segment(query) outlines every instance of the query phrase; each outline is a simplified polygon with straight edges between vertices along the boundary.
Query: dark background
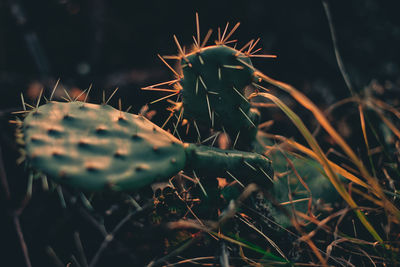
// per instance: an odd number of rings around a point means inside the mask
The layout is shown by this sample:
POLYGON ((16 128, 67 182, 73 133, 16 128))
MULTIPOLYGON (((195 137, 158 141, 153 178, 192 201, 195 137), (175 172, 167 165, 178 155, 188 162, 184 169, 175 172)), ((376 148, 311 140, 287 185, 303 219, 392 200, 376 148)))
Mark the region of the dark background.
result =
MULTIPOLYGON (((177 51, 171 35, 176 34, 182 44, 189 45, 192 41, 191 37, 195 32, 195 12, 199 11, 202 37, 210 27, 214 29, 214 39, 217 26, 223 27, 228 20, 232 26, 238 21, 242 23, 234 37, 242 46, 250 39, 260 37, 264 53, 272 53, 279 57, 275 60, 255 59, 254 65, 271 76, 289 83, 301 89, 316 92, 328 87, 325 93, 331 95, 324 101, 331 102, 348 95, 336 63, 328 25, 321 1, 314 0, 298 1, 250 1, 246 2, 232 1, 97 1, 40 0, 36 1, 3 1, 0 5, 0 71, 1 108, 14 107, 19 100, 19 93, 25 91, 33 81, 39 81, 50 88, 59 77, 66 87, 87 88, 91 82, 97 91, 112 90, 118 85, 126 103, 142 105, 155 94, 139 92, 139 87, 168 79, 172 76, 158 59, 156 54, 173 54, 177 51)), ((337 34, 339 47, 345 64, 356 87, 361 89, 373 79, 390 79, 394 82, 400 71, 399 61, 400 23, 396 1, 353 0, 349 1, 332 1, 331 10, 337 34)))
MULTIPOLYGON (((12 136, 13 129, 7 122, 11 117, 8 112, 21 109, 20 98, 21 91, 25 94, 27 103, 35 103, 34 97, 30 98, 29 90, 37 86, 46 88, 48 96, 58 77, 66 89, 78 88, 85 89, 93 82, 92 101, 98 101, 103 89, 109 94, 119 86, 118 96, 111 104, 115 105, 118 97, 122 97, 124 108, 133 104, 133 111, 138 112, 140 107, 157 97, 155 93, 139 91, 141 87, 170 79, 172 75, 157 57, 157 53, 168 55, 178 52, 171 36, 175 33, 182 44, 189 45, 195 32, 195 11, 199 12, 202 36, 211 28, 215 29, 211 40, 216 38, 216 27, 224 27, 228 20, 232 26, 239 20, 242 24, 232 38, 238 40, 239 45, 243 45, 253 38, 261 37, 260 43, 264 53, 277 54, 277 59, 254 59, 254 65, 268 75, 293 85, 309 96, 323 108, 350 95, 337 66, 328 23, 321 1, 315 0, 269 1, 265 0, 243 1, 107 1, 101 0, 75 1, 63 0, 13 1, 0 1, 0 83, 1 147, 6 170, 12 189, 18 191, 18 180, 22 171, 15 166, 16 151, 12 136)), ((329 1, 337 34, 339 49, 356 91, 360 92, 374 80, 383 85, 386 93, 398 99, 400 83, 400 25, 398 1, 362 0, 329 1)), ((19 266, 21 258, 15 232, 7 217, 10 205, 1 197, 0 225, 4 232, 0 238, 5 248, 0 250, 1 266, 19 266), (12 260, 12 265, 2 265, 8 260, 12 260)), ((153 106, 161 111, 163 104, 153 106)), ((17 205, 19 199, 14 199, 13 205, 17 205)), ((26 235, 30 247, 28 231, 26 235)), ((156 116, 155 121, 162 120, 156 116)))

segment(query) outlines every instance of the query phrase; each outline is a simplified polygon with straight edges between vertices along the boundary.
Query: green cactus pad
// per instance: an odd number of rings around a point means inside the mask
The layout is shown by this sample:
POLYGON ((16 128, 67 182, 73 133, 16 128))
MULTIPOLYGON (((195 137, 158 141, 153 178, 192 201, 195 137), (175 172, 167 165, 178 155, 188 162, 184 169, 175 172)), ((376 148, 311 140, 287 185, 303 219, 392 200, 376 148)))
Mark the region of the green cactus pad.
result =
POLYGON ((185 153, 182 143, 174 137, 143 117, 119 111, 107 105, 98 105, 79 102, 62 103, 58 102, 49 102, 33 111, 24 119, 22 129, 26 145, 25 149, 30 163, 34 168, 42 171, 59 182, 86 190, 95 191, 104 190, 108 187, 112 190, 134 190, 162 179, 167 179, 181 170, 185 164, 185 153))
POLYGON ((187 163, 186 168, 194 170, 200 175, 204 177, 232 177, 241 180, 242 184, 256 183, 264 188, 270 188, 273 182, 274 173, 269 159, 262 155, 256 153, 233 150, 224 150, 216 148, 191 144, 187 144, 186 147, 187 163))
POLYGON ((216 45, 199 49, 192 53, 185 56, 181 61, 181 65, 184 77, 181 79, 183 105, 185 117, 205 123, 212 124, 213 127, 218 129, 224 128, 233 140, 240 131, 240 136, 239 143, 250 143, 254 140, 257 130, 257 126, 259 122, 259 114, 257 110, 251 108, 250 104, 244 94, 245 88, 252 82, 254 70, 251 67, 252 63, 247 56, 235 49, 224 45, 216 45))

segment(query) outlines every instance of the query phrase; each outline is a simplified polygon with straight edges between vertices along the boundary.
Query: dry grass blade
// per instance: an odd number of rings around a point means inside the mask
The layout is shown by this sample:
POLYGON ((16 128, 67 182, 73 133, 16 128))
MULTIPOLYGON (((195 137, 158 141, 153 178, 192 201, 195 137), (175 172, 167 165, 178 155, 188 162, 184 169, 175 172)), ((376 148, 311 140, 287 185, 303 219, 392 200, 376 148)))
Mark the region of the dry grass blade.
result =
MULTIPOLYGON (((316 160, 317 160, 317 156, 314 151, 293 140, 285 138, 285 137, 277 135, 265 135, 282 141, 286 143, 297 150, 307 155, 316 160)), ((371 187, 367 184, 357 177, 333 162, 328 160, 329 164, 331 165, 335 172, 336 172, 344 177, 349 180, 365 188, 370 189, 371 187)))
MULTIPOLYGON (((387 199, 380 185, 376 178, 371 176, 366 168, 362 162, 351 148, 345 141, 338 133, 328 121, 324 115, 314 103, 303 94, 291 86, 282 82, 273 79, 258 71, 255 71, 254 75, 271 84, 276 86, 281 89, 287 92, 294 98, 302 105, 313 113, 314 116, 321 125, 327 132, 343 150, 360 171, 363 177, 366 179, 373 189, 375 194, 379 195, 379 197, 385 204, 385 209, 397 218, 397 223, 400 223, 400 210, 391 202, 387 199)), ((314 140, 316 143, 315 139, 311 136, 314 140)))
POLYGON ((243 219, 239 217, 240 220, 254 230, 266 239, 275 249, 285 260, 289 261, 289 260, 285 255, 282 250, 278 247, 276 243, 267 236, 255 226, 251 223, 246 220, 243 219))
POLYGON ((370 98, 371 102, 377 106, 383 109, 392 112, 399 120, 400 118, 400 111, 388 104, 378 99, 372 98, 370 98))
POLYGON ((363 107, 361 103, 358 105, 360 118, 362 132, 363 132, 364 143, 365 143, 368 155, 369 160, 370 162, 371 168, 373 172, 374 176, 376 176, 376 173, 372 158, 370 150, 370 148, 367 136, 365 121, 363 109, 363 107))
POLYGON ((381 111, 377 110, 376 111, 376 112, 381 119, 392 132, 400 139, 400 132, 398 128, 387 118, 384 115, 381 111))
POLYGON ((300 118, 286 105, 279 99, 273 95, 268 93, 258 93, 257 96, 262 96, 274 102, 292 121, 304 137, 316 155, 317 156, 317 160, 323 167, 329 179, 337 191, 342 197, 354 210, 354 211, 362 223, 369 232, 378 242, 382 243, 383 240, 361 211, 359 210, 358 206, 349 194, 346 189, 344 185, 337 176, 325 155, 317 142, 310 132, 306 127, 300 118))

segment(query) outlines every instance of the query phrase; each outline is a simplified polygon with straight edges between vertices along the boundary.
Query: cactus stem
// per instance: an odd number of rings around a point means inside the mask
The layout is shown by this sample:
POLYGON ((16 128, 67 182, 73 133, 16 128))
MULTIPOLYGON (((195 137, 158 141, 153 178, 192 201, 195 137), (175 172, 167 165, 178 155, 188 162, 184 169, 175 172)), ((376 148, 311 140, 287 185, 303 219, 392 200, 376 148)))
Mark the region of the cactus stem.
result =
POLYGON ((238 107, 240 108, 238 108, 239 110, 246 118, 252 125, 252 126, 256 128, 255 124, 253 122, 248 116, 242 109, 243 108, 238 107))
POLYGON ((243 160, 244 163, 253 170, 256 171, 257 171, 257 169, 249 163, 247 161, 243 160))
POLYGON ((231 177, 243 188, 245 187, 233 174, 228 171, 225 172, 231 177))
POLYGON ((154 104, 155 103, 163 100, 178 94, 179 92, 180 91, 173 93, 164 97, 158 99, 151 102, 150 103, 150 104, 154 104))
POLYGON ((245 95, 243 95, 233 86, 234 91, 240 96, 242 97, 240 98, 243 98, 248 104, 249 102, 246 97, 243 96, 245 95))
POLYGON ((60 81, 60 77, 56 82, 55 86, 54 86, 51 94, 49 100, 51 101, 56 90, 60 81))
POLYGON ((203 86, 206 90, 208 89, 204 81, 200 75, 198 77, 203 86))
POLYGON ((119 87, 116 87, 115 89, 104 104, 108 104, 108 103, 112 98, 117 91, 118 91, 119 87))
POLYGON ((238 140, 238 139, 240 135, 240 131, 239 130, 234 141, 233 148, 234 149, 238 140))

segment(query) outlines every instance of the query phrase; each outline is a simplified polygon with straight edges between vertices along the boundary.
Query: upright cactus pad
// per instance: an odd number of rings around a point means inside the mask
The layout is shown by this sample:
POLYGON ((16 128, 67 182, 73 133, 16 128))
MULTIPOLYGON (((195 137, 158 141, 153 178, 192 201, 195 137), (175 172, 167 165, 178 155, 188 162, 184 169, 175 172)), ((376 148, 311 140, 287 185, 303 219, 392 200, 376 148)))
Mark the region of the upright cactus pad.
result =
POLYGON ((241 140, 252 141, 256 134, 259 121, 259 114, 256 110, 252 109, 249 102, 245 96, 245 87, 251 84, 253 77, 253 71, 249 57, 236 49, 223 45, 216 45, 196 50, 190 54, 184 56, 181 62, 183 77, 181 81, 182 88, 182 99, 184 111, 184 115, 188 118, 202 122, 211 124, 214 128, 220 129, 223 127, 233 139, 240 133, 241 140))
MULTIPOLYGON (((200 38, 200 29, 198 17, 196 14, 197 32, 197 38, 193 37, 194 41, 193 47, 189 53, 180 44, 175 35, 174 37, 179 53, 175 56, 159 57, 175 75, 176 79, 143 88, 145 90, 172 92, 172 94, 151 102, 153 103, 180 94, 181 102, 175 103, 174 108, 168 108, 173 113, 179 111, 178 122, 184 117, 194 124, 198 133, 197 122, 204 126, 219 131, 223 130, 229 135, 235 147, 245 150, 252 150, 252 144, 257 133, 260 115, 257 109, 252 108, 245 94, 246 88, 250 85, 261 87, 255 74, 255 69, 252 64, 251 57, 275 58, 275 55, 254 55, 259 49, 254 49, 260 39, 250 41, 240 49, 228 45, 237 41, 227 41, 240 24, 238 22, 229 33, 227 24, 223 33, 218 28, 218 38, 215 45, 205 46, 211 35, 211 29, 201 43, 200 38), (164 59, 178 59, 179 69, 175 71, 164 59), (157 86, 173 86, 173 89, 161 88, 157 86)), ((167 121, 172 117, 172 113, 167 121)))
POLYGON ((140 188, 153 182, 174 175, 184 167, 185 161, 185 151, 179 140, 141 116, 131 114, 119 111, 107 105, 98 105, 79 102, 62 103, 58 102, 50 102, 34 110, 23 120, 22 130, 26 147, 26 152, 32 166, 42 171, 59 182, 87 190, 94 191, 103 190, 107 188, 114 190, 132 190, 140 188))

